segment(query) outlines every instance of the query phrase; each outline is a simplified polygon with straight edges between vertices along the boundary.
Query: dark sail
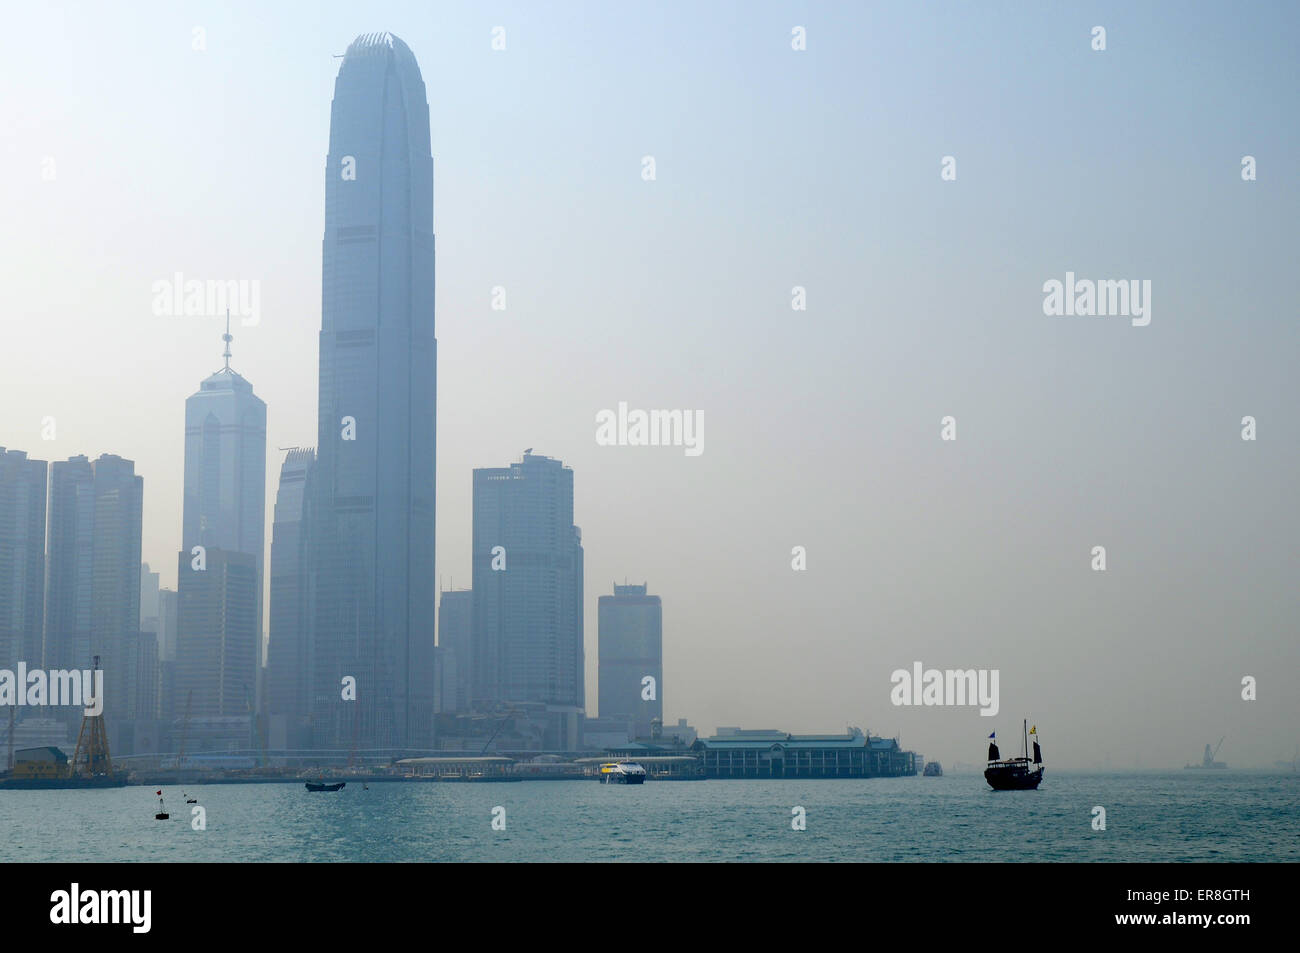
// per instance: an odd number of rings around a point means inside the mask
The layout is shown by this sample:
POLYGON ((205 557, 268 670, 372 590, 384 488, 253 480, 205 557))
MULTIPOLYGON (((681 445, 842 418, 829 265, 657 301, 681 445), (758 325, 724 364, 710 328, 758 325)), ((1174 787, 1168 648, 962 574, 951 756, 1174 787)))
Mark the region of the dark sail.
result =
POLYGON ((1038 764, 1042 764, 1041 750, 1038 741, 1033 742, 1033 763, 1038 764))
POLYGON ((989 746, 988 757, 987 761, 995 761, 1000 760, 1000 754, 996 743, 991 742, 989 746))

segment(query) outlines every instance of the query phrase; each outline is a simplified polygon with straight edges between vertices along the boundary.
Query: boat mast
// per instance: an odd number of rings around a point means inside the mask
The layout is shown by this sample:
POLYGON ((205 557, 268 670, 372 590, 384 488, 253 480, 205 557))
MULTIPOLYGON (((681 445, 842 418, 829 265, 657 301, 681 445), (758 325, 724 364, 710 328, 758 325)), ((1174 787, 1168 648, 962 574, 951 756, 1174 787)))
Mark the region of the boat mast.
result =
POLYGON ((1022 723, 1022 729, 1024 733, 1024 753, 1025 761, 1028 762, 1027 739, 1027 718, 1022 723))

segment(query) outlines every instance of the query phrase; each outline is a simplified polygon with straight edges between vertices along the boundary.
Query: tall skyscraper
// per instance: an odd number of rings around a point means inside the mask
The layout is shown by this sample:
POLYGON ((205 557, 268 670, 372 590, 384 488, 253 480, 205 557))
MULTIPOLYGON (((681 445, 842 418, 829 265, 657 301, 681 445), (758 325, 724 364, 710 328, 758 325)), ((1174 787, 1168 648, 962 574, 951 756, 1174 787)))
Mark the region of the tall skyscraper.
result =
POLYGON ((45 461, 29 460, 25 452, 0 448, 0 668, 13 670, 20 660, 33 668, 41 668, 43 640, 47 466, 45 461))
POLYGON ((173 700, 187 705, 195 716, 240 716, 248 714, 256 694, 263 653, 262 624, 266 424, 266 404, 256 396, 250 383, 230 367, 232 337, 227 323, 223 367, 202 381, 199 390, 186 400, 184 492, 182 547, 178 562, 178 623, 173 700))
MULTIPOLYGON (((185 446, 182 550, 189 554, 196 545, 252 555, 261 579, 264 553, 267 405, 255 395, 251 384, 230 367, 232 337, 227 326, 223 367, 202 381, 199 390, 185 401, 185 446)), ((257 612, 258 632, 262 631, 260 584, 257 612)))
POLYGON ((270 606, 270 634, 268 652, 268 701, 273 723, 279 718, 286 742, 295 747, 307 745, 310 739, 301 736, 310 716, 311 636, 312 616, 309 527, 311 523, 309 515, 315 454, 312 449, 293 449, 288 452, 282 465, 274 510, 271 551, 270 606))
POLYGON ((425 88, 413 53, 399 38, 383 33, 360 36, 346 50, 336 81, 326 165, 316 493, 312 527, 316 601, 314 634, 313 725, 318 745, 346 746, 354 740, 366 747, 419 745, 432 739, 433 708, 436 347, 434 321, 433 165, 425 88), (356 678, 357 701, 341 701, 340 683, 346 675, 356 678))
MULTIPOLYGON (((134 473, 134 462, 106 453, 93 462, 83 455, 50 466, 44 648, 44 666, 48 669, 89 669, 93 656, 99 656, 104 674, 104 709, 111 736, 134 715, 129 692, 136 672, 139 623, 143 479, 134 473)), ((82 712, 76 708, 69 717, 79 721, 82 712)))
POLYGON ((503 703, 542 703, 585 708, 583 656, 583 555, 580 530, 573 524, 574 500, 573 470, 554 459, 526 452, 521 461, 506 468, 476 469, 473 474, 473 702, 478 711, 503 703))
POLYGON ((650 737, 652 721, 662 722, 662 613, 660 596, 647 595, 647 585, 614 585, 614 595, 602 595, 598 601, 599 649, 599 715, 601 719, 615 719, 628 722, 634 737, 650 737))
POLYGON ((440 596, 438 623, 438 644, 440 651, 441 712, 469 712, 471 660, 473 594, 471 590, 443 591, 440 596))

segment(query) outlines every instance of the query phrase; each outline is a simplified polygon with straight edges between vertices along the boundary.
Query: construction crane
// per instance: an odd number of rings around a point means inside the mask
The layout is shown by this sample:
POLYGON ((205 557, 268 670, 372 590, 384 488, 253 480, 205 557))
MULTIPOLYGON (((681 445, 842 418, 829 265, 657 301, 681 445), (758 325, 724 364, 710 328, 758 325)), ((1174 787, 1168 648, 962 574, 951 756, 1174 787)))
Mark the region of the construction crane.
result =
POLYGON ((1210 755, 1209 761, 1212 762, 1216 760, 1218 751, 1222 744, 1226 736, 1223 736, 1216 745, 1211 756, 1210 755))
POLYGON ((510 718, 521 713, 518 709, 511 708, 506 710, 503 714, 500 721, 485 745, 482 750, 481 755, 485 755, 488 749, 497 736, 510 718))
MULTIPOLYGON (((100 775, 112 776, 113 771, 107 736, 101 706, 99 715, 83 714, 73 759, 69 767, 69 776, 91 778, 100 775)), ((98 673, 100 656, 93 656, 93 672, 98 673)))

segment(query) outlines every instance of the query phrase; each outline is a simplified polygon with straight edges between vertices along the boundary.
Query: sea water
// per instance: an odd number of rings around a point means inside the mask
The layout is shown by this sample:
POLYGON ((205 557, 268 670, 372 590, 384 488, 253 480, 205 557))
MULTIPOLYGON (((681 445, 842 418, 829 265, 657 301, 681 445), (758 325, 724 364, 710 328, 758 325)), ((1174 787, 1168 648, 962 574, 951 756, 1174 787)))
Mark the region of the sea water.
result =
POLYGON ((594 781, 475 783, 351 782, 339 793, 308 793, 301 783, 194 785, 183 790, 200 803, 203 825, 178 788, 163 788, 171 821, 155 821, 156 788, 140 786, 104 790, 0 791, 0 861, 437 862, 472 861, 952 861, 1223 862, 1300 860, 1300 775, 1229 772, 1074 774, 1049 770, 1038 791, 993 792, 977 773, 952 773, 940 778, 655 782, 638 786, 602 785, 594 781), (1095 807, 1105 808, 1105 830, 1095 829, 1095 807), (801 806, 806 829, 794 828, 801 806))

